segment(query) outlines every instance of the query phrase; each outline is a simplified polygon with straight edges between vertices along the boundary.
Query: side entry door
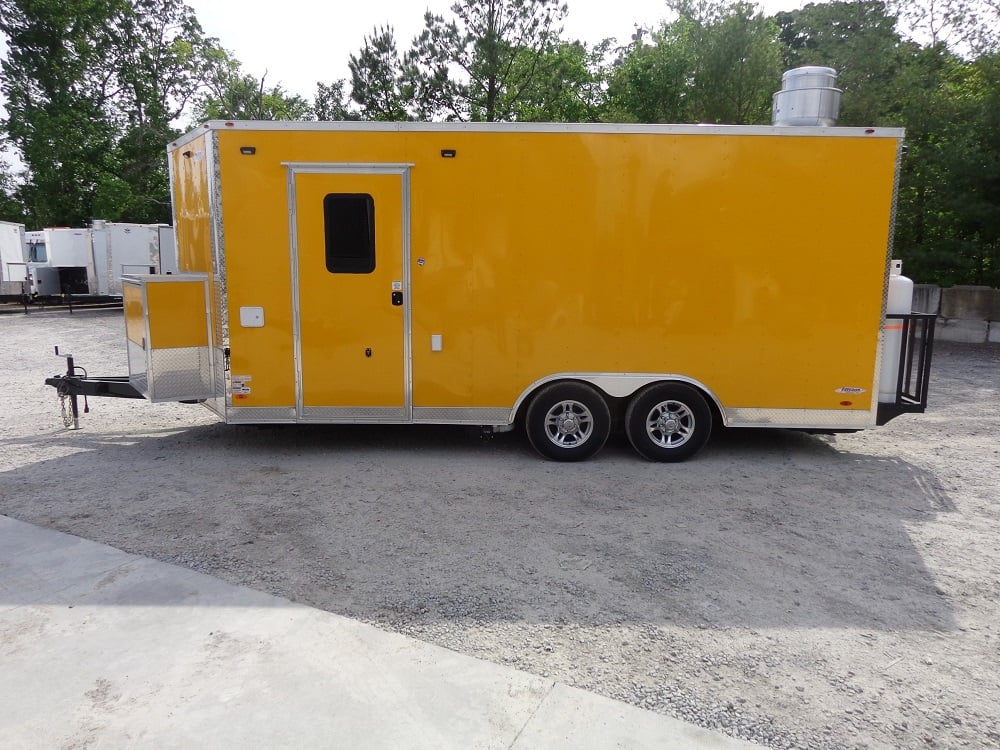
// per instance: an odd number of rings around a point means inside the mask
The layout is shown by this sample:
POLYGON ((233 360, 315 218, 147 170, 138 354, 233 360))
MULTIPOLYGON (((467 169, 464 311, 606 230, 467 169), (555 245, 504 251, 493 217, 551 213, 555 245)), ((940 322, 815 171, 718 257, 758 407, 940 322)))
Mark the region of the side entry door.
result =
POLYGON ((293 241, 297 377, 297 413, 300 420, 341 421, 409 421, 411 414, 407 326, 409 321, 408 281, 405 262, 408 214, 405 167, 383 166, 358 167, 317 165, 290 165, 293 241))

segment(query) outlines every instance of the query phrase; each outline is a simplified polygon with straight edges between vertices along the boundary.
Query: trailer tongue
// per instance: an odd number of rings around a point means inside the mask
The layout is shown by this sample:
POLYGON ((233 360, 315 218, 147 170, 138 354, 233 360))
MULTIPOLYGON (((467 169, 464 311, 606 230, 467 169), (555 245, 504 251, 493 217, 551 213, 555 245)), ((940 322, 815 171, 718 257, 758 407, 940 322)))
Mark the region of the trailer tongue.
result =
POLYGON ((62 418, 65 426, 79 429, 79 412, 78 397, 83 396, 85 400, 85 412, 90 412, 86 400, 88 396, 127 398, 144 398, 143 394, 138 391, 130 384, 128 376, 104 376, 90 377, 83 368, 76 365, 72 354, 59 353, 59 346, 55 346, 55 355, 66 359, 66 375, 47 377, 44 384, 56 388, 62 407, 62 418))

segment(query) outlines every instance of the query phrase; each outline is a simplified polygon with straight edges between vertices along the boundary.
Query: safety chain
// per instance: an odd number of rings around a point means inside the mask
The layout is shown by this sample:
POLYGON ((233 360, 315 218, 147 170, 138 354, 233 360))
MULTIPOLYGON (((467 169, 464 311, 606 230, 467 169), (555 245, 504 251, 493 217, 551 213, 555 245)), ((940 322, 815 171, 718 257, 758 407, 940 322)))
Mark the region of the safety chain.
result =
POLYGON ((69 398, 65 384, 61 384, 57 390, 59 396, 61 415, 63 423, 66 428, 69 428, 73 426, 73 416, 71 410, 67 408, 67 402, 69 398))
POLYGON ((73 425, 73 418, 71 413, 67 406, 68 395, 64 393, 60 393, 59 396, 62 421, 63 421, 64 427, 69 428, 73 425))

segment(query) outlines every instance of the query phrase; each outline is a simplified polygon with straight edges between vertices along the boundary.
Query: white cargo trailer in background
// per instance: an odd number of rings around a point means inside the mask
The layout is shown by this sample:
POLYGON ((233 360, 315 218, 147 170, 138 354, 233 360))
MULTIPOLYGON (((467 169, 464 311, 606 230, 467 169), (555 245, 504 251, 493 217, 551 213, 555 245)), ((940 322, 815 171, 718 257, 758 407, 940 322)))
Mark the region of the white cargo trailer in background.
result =
POLYGON ((27 292, 26 285, 27 278, 25 233, 23 224, 0 221, 0 295, 19 295, 27 292))
POLYGON ((47 228, 25 233, 28 267, 32 293, 44 296, 64 294, 83 295, 99 295, 91 233, 90 229, 56 228, 47 228))
MULTIPOLYGON (((26 282, 27 292, 34 296, 51 297, 69 294, 76 296, 122 297, 122 275, 174 273, 178 270, 173 228, 168 225, 107 222, 95 220, 89 229, 53 228, 25 232, 20 224, 22 248, 18 253, 22 269, 21 279, 26 282)), ((19 286, 0 292, 5 295, 21 294, 23 289, 19 286)))
POLYGON ((107 222, 95 220, 92 225, 94 256, 99 275, 98 283, 100 295, 122 296, 122 275, 173 273, 177 270, 172 228, 168 225, 107 222))
POLYGON ((46 237, 44 229, 25 232, 26 283, 27 293, 33 297, 45 297, 56 296, 60 295, 59 270, 49 264, 46 237))
POLYGON ((173 226, 166 224, 150 225, 158 228, 159 242, 160 273, 165 274, 176 274, 179 270, 178 260, 173 226))

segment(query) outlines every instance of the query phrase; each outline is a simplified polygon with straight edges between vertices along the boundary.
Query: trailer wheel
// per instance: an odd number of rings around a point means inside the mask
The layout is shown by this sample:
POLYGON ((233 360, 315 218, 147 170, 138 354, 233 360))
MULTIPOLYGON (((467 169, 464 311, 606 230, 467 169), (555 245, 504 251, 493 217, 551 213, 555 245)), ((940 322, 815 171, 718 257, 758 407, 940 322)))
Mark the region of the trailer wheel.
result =
POLYGON ((627 437, 636 451, 646 459, 663 462, 678 462, 690 458, 702 448, 711 434, 712 424, 711 411, 704 397, 695 389, 682 383, 653 384, 635 394, 626 411, 625 424, 627 437))
POLYGON ((545 457, 559 461, 581 461, 593 456, 601 449, 609 437, 611 424, 609 407, 600 393, 592 386, 578 382, 554 383, 543 388, 532 398, 525 416, 525 427, 529 441, 536 451, 545 457))

